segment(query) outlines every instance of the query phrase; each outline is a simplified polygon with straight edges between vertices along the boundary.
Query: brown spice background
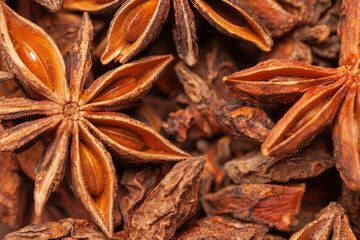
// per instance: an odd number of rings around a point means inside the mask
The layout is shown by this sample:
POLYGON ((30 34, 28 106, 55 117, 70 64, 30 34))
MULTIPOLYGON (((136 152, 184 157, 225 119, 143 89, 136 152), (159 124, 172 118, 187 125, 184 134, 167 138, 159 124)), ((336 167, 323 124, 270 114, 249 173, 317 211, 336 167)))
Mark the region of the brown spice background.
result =
MULTIPOLYGON (((112 102, 105 107, 95 107, 91 110, 126 114, 132 119, 143 122, 153 129, 146 133, 157 137, 180 155, 172 158, 163 152, 159 158, 144 158, 145 154, 154 152, 147 146, 143 147, 144 153, 127 156, 126 152, 120 154, 114 144, 104 141, 102 147, 113 164, 116 172, 109 177, 116 182, 113 186, 112 220, 104 219, 105 223, 111 223, 113 230, 105 230, 77 193, 69 175, 59 180, 39 216, 35 214, 34 191, 38 164, 47 146, 52 146, 54 129, 47 130, 34 141, 30 141, 21 148, 0 153, 0 237, 7 239, 59 238, 78 239, 154 239, 317 239, 353 239, 360 238, 360 193, 345 184, 335 166, 334 152, 331 121, 319 130, 319 134, 294 151, 266 156, 261 153, 261 146, 282 117, 292 107, 292 103, 315 84, 296 74, 309 64, 330 69, 326 70, 306 68, 321 77, 336 73, 339 61, 341 40, 336 31, 341 15, 343 30, 356 35, 360 29, 352 30, 345 18, 354 19, 360 12, 360 0, 223 0, 206 1, 202 0, 181 1, 175 0, 38 0, 3 1, 20 15, 45 31, 54 41, 65 61, 67 78, 81 77, 86 95, 91 91, 93 82, 107 72, 122 66, 127 75, 136 76, 137 69, 126 71, 132 63, 141 65, 146 57, 165 56, 167 63, 159 70, 145 69, 144 74, 154 71, 158 73, 142 93, 135 94, 123 103, 127 108, 112 102), (260 62, 274 61, 300 61, 293 72, 280 72, 269 80, 273 83, 281 83, 291 76, 291 81, 298 83, 293 94, 272 94, 274 89, 263 88, 264 95, 258 95, 250 84, 244 87, 244 92, 237 91, 223 83, 223 78, 255 66, 261 70, 273 67, 260 62), (116 44, 124 44, 123 57, 115 57, 121 61, 104 60, 104 51, 111 55, 118 50, 116 44), (90 28, 82 21, 85 10, 89 12, 93 34, 86 35, 90 28), (85 54, 81 53, 86 37, 93 38, 85 54), (85 58, 84 70, 74 67, 85 58)), ((0 66, 0 95, 7 99, 24 98, 42 100, 24 83, 7 53, 7 47, 2 46, 0 66)), ((0 139, 14 127, 44 117, 44 112, 9 119, 6 114, 9 109, 3 100, 0 117, 0 139)), ((127 138, 124 133, 115 145, 130 144, 137 149, 147 134, 127 138)), ((132 79, 128 76, 116 91, 126 92, 132 79)), ((79 170, 99 180, 96 168, 92 172, 84 167, 79 170)), ((101 88, 109 95, 116 86, 111 85, 101 88)), ((100 136, 94 126, 87 134, 100 136)), ((27 104, 36 110, 37 106, 33 100, 27 104)), ((41 54, 37 56, 44 63, 46 56, 41 54)), ((297 130, 291 131, 285 134, 287 138, 297 130)), ((91 185, 81 191, 94 190, 91 185)), ((108 121, 115 121, 111 113, 108 121)), ((12 39, 18 33, 10 33, 12 39)), ((94 120, 86 114, 85 119, 94 120)), ((68 151, 68 162, 72 159, 68 151)), ((83 94, 80 89, 75 95, 83 94)), ((69 144, 76 142, 72 137, 69 144)), ((45 67, 45 73, 52 72, 45 67)))

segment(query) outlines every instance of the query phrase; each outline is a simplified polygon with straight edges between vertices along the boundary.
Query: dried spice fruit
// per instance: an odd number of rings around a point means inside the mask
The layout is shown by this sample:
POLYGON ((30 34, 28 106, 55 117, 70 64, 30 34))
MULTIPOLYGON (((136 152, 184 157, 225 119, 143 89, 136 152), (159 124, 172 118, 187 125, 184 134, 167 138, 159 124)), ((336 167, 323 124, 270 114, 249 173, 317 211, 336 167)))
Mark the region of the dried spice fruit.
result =
POLYGON ((174 237, 173 240, 185 240, 208 239, 226 239, 233 240, 237 239, 248 240, 260 240, 264 239, 265 235, 269 228, 263 225, 252 224, 248 223, 243 223, 231 218, 216 216, 211 216, 204 218, 200 219, 194 223, 185 228, 182 232, 174 237))
POLYGON ((38 119, 26 121, 6 130, 0 134, 0 151, 10 151, 18 149, 34 140, 45 132, 52 131, 54 135, 41 159, 36 171, 35 184, 35 212, 40 214, 49 196, 56 188, 65 174, 66 168, 69 184, 76 196, 82 201, 94 220, 109 237, 113 233, 113 203, 116 189, 115 172, 111 156, 104 146, 106 146, 127 161, 137 163, 153 161, 177 161, 188 158, 188 154, 177 148, 146 125, 120 113, 110 112, 124 108, 148 91, 155 80, 172 59, 170 55, 145 58, 105 73, 83 92, 84 83, 91 66, 90 47, 91 49, 92 27, 88 14, 84 14, 77 41, 68 55, 66 65, 68 72, 67 81, 65 71, 65 64, 59 51, 52 40, 42 29, 18 15, 1 2, 0 19, 1 45, 7 65, 30 95, 40 102, 24 98, 1 99, 0 113, 3 120, 9 120, 40 116, 38 119), (67 166, 66 161, 69 154, 70 158, 67 166))
POLYGON ((332 201, 326 208, 322 209, 320 213, 316 217, 314 221, 308 224, 298 232, 291 236, 290 240, 294 240, 329 239, 336 240, 345 239, 354 240, 356 239, 350 226, 349 220, 342 206, 332 201))
POLYGON ((272 185, 264 184, 246 184, 242 185, 230 185, 215 193, 204 194, 202 203, 204 209, 208 215, 227 215, 246 222, 254 222, 268 225, 279 230, 288 230, 293 226, 297 224, 297 215, 299 211, 301 200, 305 190, 305 185, 301 184, 289 186, 272 185))
POLYGON ((256 66, 236 73, 223 79, 236 97, 258 102, 285 103, 297 101, 278 122, 272 130, 262 146, 262 151, 265 156, 282 157, 291 155, 310 143, 314 137, 335 120, 333 132, 334 152, 337 167, 343 180, 350 189, 360 190, 360 175, 358 143, 358 87, 357 83, 359 54, 358 49, 359 41, 358 36, 360 22, 358 16, 360 14, 359 1, 355 0, 343 1, 342 10, 343 10, 339 27, 339 33, 341 37, 341 51, 339 63, 340 68, 324 68, 313 66, 290 60, 270 60, 260 63, 256 66))
POLYGON ((65 238, 72 239, 90 239, 101 240, 106 239, 106 237, 97 226, 84 220, 79 220, 71 218, 67 218, 56 222, 50 222, 43 224, 30 225, 15 232, 6 235, 4 239, 8 240, 31 239, 61 239, 65 238))
POLYGON ((62 5, 64 0, 34 0, 37 2, 47 8, 49 11, 54 12, 60 10, 60 9, 62 5))
MULTIPOLYGON (((184 89, 191 103, 186 109, 180 109, 175 113, 171 113, 163 126, 166 133, 171 135, 175 135, 178 141, 185 141, 188 135, 192 138, 206 137, 209 138, 221 132, 226 132, 229 134, 241 137, 249 137, 262 142, 266 138, 274 124, 268 117, 265 112, 261 109, 253 107, 240 107, 236 104, 228 104, 223 100, 219 100, 218 92, 221 95, 221 89, 216 92, 216 80, 216 74, 212 74, 213 57, 208 57, 211 59, 205 64, 210 65, 208 69, 201 71, 206 73, 206 78, 204 79, 187 67, 184 63, 180 62, 174 67, 177 75, 184 87, 184 89)), ((225 66, 233 64, 226 62, 221 62, 225 66)), ((222 67, 218 66, 219 70, 222 67)))
MULTIPOLYGON (((167 17, 170 5, 170 0, 149 0, 145 1, 135 0, 127 0, 120 8, 115 15, 110 25, 108 36, 108 42, 105 50, 101 58, 102 63, 106 64, 113 60, 124 63, 141 51, 153 41, 160 32, 163 24, 167 17)), ((191 0, 195 7, 213 26, 223 33, 239 39, 243 39, 253 43, 262 50, 269 51, 272 45, 272 40, 268 31, 260 22, 252 10, 250 6, 245 0, 235 1, 223 0, 225 1, 213 1, 191 0)), ((192 66, 196 63, 198 48, 195 40, 197 40, 193 14, 190 8, 187 0, 173 0, 175 15, 174 37, 179 57, 183 59, 187 65, 192 66)))
POLYGON ((232 135, 242 137, 247 136, 258 141, 263 142, 267 137, 274 125, 274 123, 269 118, 264 110, 254 107, 242 107, 235 104, 231 104, 225 103, 218 106, 214 104, 213 108, 216 118, 220 125, 228 131, 232 135))
MULTIPOLYGON (((254 11, 264 24, 270 31, 273 36, 278 37, 291 30, 297 25, 301 23, 302 17, 297 14, 287 10, 285 3, 283 7, 281 4, 281 1, 271 0, 248 0, 248 2, 254 10, 254 11)), ((292 7, 292 8, 296 7, 295 3, 290 1, 286 3, 292 7)))
MULTIPOLYGON (((335 169, 330 126, 308 146, 300 149, 292 156, 262 156, 259 147, 268 137, 277 122, 292 105, 308 91, 315 91, 318 83, 328 76, 325 67, 336 68, 340 47, 340 39, 336 34, 342 0, 244 0, 250 4, 257 3, 254 12, 264 24, 275 23, 271 28, 272 34, 278 34, 273 50, 265 53, 250 42, 243 42, 220 33, 194 7, 198 1, 209 14, 213 8, 217 14, 206 16, 216 24, 222 24, 221 18, 246 20, 246 16, 230 11, 226 6, 231 0, 168 0, 170 19, 157 39, 139 55, 138 61, 118 67, 114 62, 104 66, 99 59, 106 46, 106 35, 115 7, 102 8, 98 13, 110 11, 108 15, 92 15, 92 35, 87 29, 78 10, 74 13, 63 11, 52 13, 32 0, 3 0, 23 18, 14 18, 10 24, 0 20, 0 42, 10 38, 0 51, 0 71, 10 71, 15 79, 0 81, 0 95, 6 96, 0 100, 0 156, 14 154, 19 164, 9 165, 6 158, 0 176, 0 238, 4 237, 4 222, 8 232, 28 224, 53 223, 35 227, 44 230, 43 237, 32 225, 27 232, 22 231, 16 238, 29 238, 76 239, 93 238, 108 239, 107 232, 95 225, 88 209, 92 202, 96 205, 112 207, 112 239, 146 238, 169 239, 254 239, 277 240, 289 239, 295 232, 304 231, 306 240, 313 229, 299 230, 315 219, 315 214, 332 201, 340 201, 346 210, 355 233, 359 232, 359 192, 341 186, 341 177, 335 169), (273 96, 242 94, 257 103, 236 99, 223 82, 223 77, 272 58, 292 60, 324 67, 314 71, 308 65, 296 64, 295 69, 268 79, 286 91, 273 96), (185 154, 173 159, 144 158, 144 154, 154 154, 143 139, 155 132, 138 134, 139 125, 132 118, 143 121, 159 133, 164 130, 183 142, 175 143, 178 147, 196 156, 203 156, 207 161, 200 163, 185 154), (39 217, 35 215, 34 181, 40 177, 40 166, 58 159, 67 180, 61 177, 46 183, 54 188, 39 217), (20 143, 9 152, 1 153, 3 137, 15 130, 25 135, 22 125, 35 130, 44 119, 48 119, 49 127, 44 120, 43 134, 34 134, 20 143), (89 197, 85 204, 77 198, 72 170, 80 175, 89 197), (94 149, 111 154, 110 166, 116 169, 116 175, 104 174, 102 160, 94 149), (308 80, 306 76, 290 76, 303 66, 310 71, 304 74, 320 73, 319 79, 308 80), (90 223, 78 227, 68 221, 64 224, 54 223, 67 217, 84 219, 90 223), (97 200, 110 185, 113 189, 113 203, 97 200), (168 53, 177 51, 187 63, 169 63, 172 57, 168 53), (85 90, 87 102, 77 111, 77 99, 82 99, 85 90), (10 31, 9 38, 4 30, 9 24, 22 32, 10 31), (180 159, 183 167, 175 173, 171 170, 180 159), (81 168, 77 173, 72 167, 75 158, 81 168), (109 177, 118 183, 118 190, 108 182, 109 177), (149 90, 157 77, 157 81, 146 97, 139 97, 149 90), (292 181, 306 183, 306 192, 303 185, 292 185, 292 181), (26 21, 23 17, 39 25, 44 31, 26 21), (72 126, 78 126, 79 136, 74 133, 72 126), (127 124, 118 125, 120 115, 127 124), (76 236, 72 233, 80 231, 86 234, 76 236), (285 93, 291 84, 295 90, 285 93), (58 115, 58 123, 49 121, 58 115), (53 51, 54 41, 60 51, 53 51), (145 85, 137 86, 139 77, 145 85), (67 156, 65 160, 59 160, 62 154, 67 156), (16 176, 26 180, 17 182, 16 176), (182 170, 195 167, 194 171, 182 170), (172 38, 177 42, 175 50, 172 38), (195 20, 198 28, 195 35, 195 20), (6 53, 6 64, 2 57, 6 53), (90 51, 93 44, 95 51, 90 51)), ((126 20, 126 39, 132 41, 141 38, 142 27, 152 23, 153 10, 157 8, 158 0, 131 0, 138 5, 126 20)), ((325 228, 323 238, 339 238, 339 233, 349 233, 349 225, 345 220, 339 225, 334 224, 343 212, 335 207, 332 215, 320 223, 334 223, 328 228, 317 225, 313 232, 325 228)), ((109 7, 115 0, 64 0, 64 4, 87 5, 93 13, 95 4, 109 7)), ((270 91, 260 84, 257 88, 251 87, 255 80, 243 89, 270 91)), ((280 70, 285 60, 277 61, 280 70)), ((323 84, 329 88, 333 79, 323 84)), ((349 76, 356 82, 357 73, 349 76)), ((101 215, 110 218, 107 211, 101 215)))
POLYGON ((113 11, 113 9, 117 7, 125 1, 126 0, 63 0, 63 8, 69 10, 84 11, 92 13, 105 13, 113 11))
POLYGON ((123 175, 120 181, 119 191, 121 196, 120 205, 121 210, 124 220, 124 231, 128 232, 128 229, 131 224, 131 220, 134 213, 139 206, 152 189, 157 185, 160 180, 161 174, 159 168, 154 168, 153 166, 149 166, 139 171, 129 169, 124 171, 123 175))
POLYGON ((170 239, 175 235, 175 231, 186 221, 194 215, 201 187, 201 181, 204 164, 204 159, 201 157, 194 157, 176 164, 171 170, 149 194, 133 215, 131 221, 129 228, 129 235, 127 239, 170 239))
POLYGON ((277 161, 270 157, 266 157, 261 154, 261 152, 250 152, 236 159, 226 162, 224 169, 226 173, 231 179, 234 182, 238 184, 251 183, 266 183, 274 181, 281 182, 287 182, 291 180, 295 180, 304 179, 317 176, 327 169, 328 169, 334 166, 334 159, 330 151, 325 147, 319 147, 324 140, 319 139, 307 148, 292 156, 277 161))
POLYGON ((29 186, 25 184, 25 180, 19 172, 19 167, 15 155, 11 153, 0 153, 0 159, 2 167, 0 169, 0 182, 1 186, 0 191, 0 207, 1 211, 0 220, 1 222, 6 224, 13 229, 18 228, 24 224, 24 219, 23 212, 26 207, 27 201, 28 192, 30 191, 29 186))

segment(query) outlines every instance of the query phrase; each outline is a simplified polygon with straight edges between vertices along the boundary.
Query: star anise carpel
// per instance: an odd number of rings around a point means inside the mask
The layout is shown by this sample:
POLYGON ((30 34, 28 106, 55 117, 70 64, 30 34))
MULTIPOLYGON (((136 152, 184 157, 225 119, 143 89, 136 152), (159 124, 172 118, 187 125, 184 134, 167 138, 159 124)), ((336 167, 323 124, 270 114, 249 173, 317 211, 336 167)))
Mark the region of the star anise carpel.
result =
POLYGON ((61 10, 63 8, 68 10, 85 11, 92 13, 102 13, 106 12, 111 11, 118 6, 124 2, 126 0, 34 0, 37 2, 47 8, 49 11, 54 12, 61 10))
POLYGON ((296 102, 277 123, 262 146, 263 155, 281 158, 297 152, 301 147, 309 144, 316 135, 323 131, 326 126, 333 124, 334 155, 336 160, 336 165, 344 182, 351 190, 360 190, 360 153, 359 148, 360 100, 359 69, 360 55, 359 51, 360 39, 360 0, 344 0, 342 4, 342 12, 338 32, 341 39, 341 48, 339 64, 339 68, 323 68, 289 60, 268 60, 248 69, 243 70, 223 79, 237 98, 250 100, 256 102, 264 102, 278 104, 296 102))
POLYGON ((5 121, 16 120, 17 125, 0 132, 0 151, 12 151, 20 149, 34 141, 43 134, 51 134, 51 141, 42 156, 36 172, 34 197, 36 214, 40 214, 49 196, 57 187, 65 175, 73 191, 88 210, 96 224, 111 238, 113 230, 113 205, 116 189, 116 175, 109 149, 126 161, 133 163, 176 161, 187 159, 189 155, 176 147, 147 125, 116 111, 125 108, 145 94, 172 59, 171 55, 147 57, 119 67, 104 74, 97 79, 83 92, 84 85, 91 68, 91 52, 92 26, 88 13, 84 14, 76 42, 65 58, 66 64, 53 40, 38 26, 21 17, 1 2, 0 7, 0 43, 8 69, 18 80, 33 100, 25 98, 0 98, 0 120, 5 121))
MULTIPOLYGON (((167 18, 171 3, 171 0, 126 0, 116 13, 110 25, 107 38, 107 46, 101 58, 101 63, 106 64, 114 60, 125 63, 149 45, 159 34, 164 23, 167 18)), ((270 33, 261 23, 246 0, 191 0, 194 6, 203 16, 209 23, 222 33, 238 39, 246 40, 254 44, 260 49, 264 51, 269 51, 273 43, 270 33)), ((198 50, 195 19, 188 0, 172 0, 175 18, 173 30, 173 36, 179 57, 189 66, 193 66, 197 60, 198 50)))

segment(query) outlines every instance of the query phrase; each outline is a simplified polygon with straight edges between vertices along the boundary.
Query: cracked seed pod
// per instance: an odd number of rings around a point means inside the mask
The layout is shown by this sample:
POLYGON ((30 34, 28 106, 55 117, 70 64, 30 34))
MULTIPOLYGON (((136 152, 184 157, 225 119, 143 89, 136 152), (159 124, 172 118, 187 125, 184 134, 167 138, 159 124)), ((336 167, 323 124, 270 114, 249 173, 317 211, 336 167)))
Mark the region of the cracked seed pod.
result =
POLYGON ((344 209, 339 203, 331 202, 326 208, 322 209, 320 213, 317 215, 315 220, 309 223, 298 232, 291 236, 290 240, 317 240, 319 239, 324 240, 328 239, 337 240, 354 240, 356 239, 352 230, 350 224, 348 217, 345 213, 344 209))
MULTIPOLYGON (((107 38, 107 46, 101 58, 101 63, 106 64, 114 60, 124 63, 133 57, 147 46, 158 36, 167 17, 170 5, 170 0, 127 0, 121 7, 115 15, 110 25, 107 38)), ((232 37, 248 41, 254 44, 263 51, 269 51, 273 43, 269 32, 260 22, 248 3, 244 0, 237 1, 231 0, 203 1, 205 0, 191 0, 195 7, 217 30, 232 37)), ((194 17, 187 0, 180 1, 174 0, 175 24, 173 31, 174 38, 179 57, 183 59, 187 65, 192 66, 196 63, 198 52, 196 32, 194 21, 194 17)))

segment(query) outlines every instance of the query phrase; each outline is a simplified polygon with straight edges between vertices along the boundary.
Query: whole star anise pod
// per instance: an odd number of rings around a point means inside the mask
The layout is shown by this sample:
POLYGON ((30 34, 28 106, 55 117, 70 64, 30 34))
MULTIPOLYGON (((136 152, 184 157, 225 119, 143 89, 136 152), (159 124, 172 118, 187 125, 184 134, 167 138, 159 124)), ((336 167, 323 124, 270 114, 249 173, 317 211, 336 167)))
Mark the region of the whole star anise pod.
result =
POLYGON ((338 32, 341 38, 340 67, 336 68, 323 68, 289 60, 268 60, 248 69, 243 70, 223 79, 237 98, 250 100, 255 102, 280 103, 296 102, 277 123, 262 146, 262 151, 265 156, 282 157, 295 153, 303 146, 308 145, 316 135, 323 131, 325 127, 334 121, 333 128, 334 153, 336 164, 343 180, 351 190, 360 190, 360 144, 359 140, 360 128, 360 94, 359 75, 360 52, 359 48, 360 42, 360 0, 344 0, 342 4, 342 12, 338 32))
POLYGON ((35 178, 35 212, 40 214, 50 194, 55 190, 66 173, 69 184, 75 194, 89 211, 93 219, 110 238, 113 231, 113 200, 115 196, 116 182, 115 169, 112 162, 112 158, 105 146, 128 162, 136 163, 170 161, 178 161, 190 157, 146 125, 120 113, 112 112, 127 107, 150 89, 152 84, 172 59, 171 55, 149 57, 124 65, 106 73, 97 79, 83 92, 84 84, 91 67, 91 53, 92 26, 88 13, 84 14, 77 41, 67 55, 65 64, 55 43, 41 28, 21 17, 1 2, 0 7, 0 24, 1 44, 8 70, 14 74, 30 96, 37 100, 22 98, 0 98, 0 119, 4 121, 14 120, 15 126, 0 132, 0 151, 11 151, 19 149, 31 143, 42 134, 52 132, 52 140, 40 159, 35 178))
MULTIPOLYGON (((116 13, 110 25, 107 38, 108 42, 105 50, 101 58, 102 63, 106 64, 113 60, 124 63, 141 51, 155 39, 160 32, 164 22, 167 18, 170 6, 170 0, 127 0, 116 13)), ((269 31, 261 23, 246 0, 213 0, 209 1, 201 0, 191 0, 196 9, 219 31, 232 37, 245 40, 254 44, 260 49, 264 51, 269 51, 273 43, 269 31)), ((184 60, 187 65, 192 66, 196 63, 198 51, 195 21, 194 16, 187 0, 172 0, 173 4, 175 17, 175 23, 173 31, 174 39, 179 57, 184 60)))

